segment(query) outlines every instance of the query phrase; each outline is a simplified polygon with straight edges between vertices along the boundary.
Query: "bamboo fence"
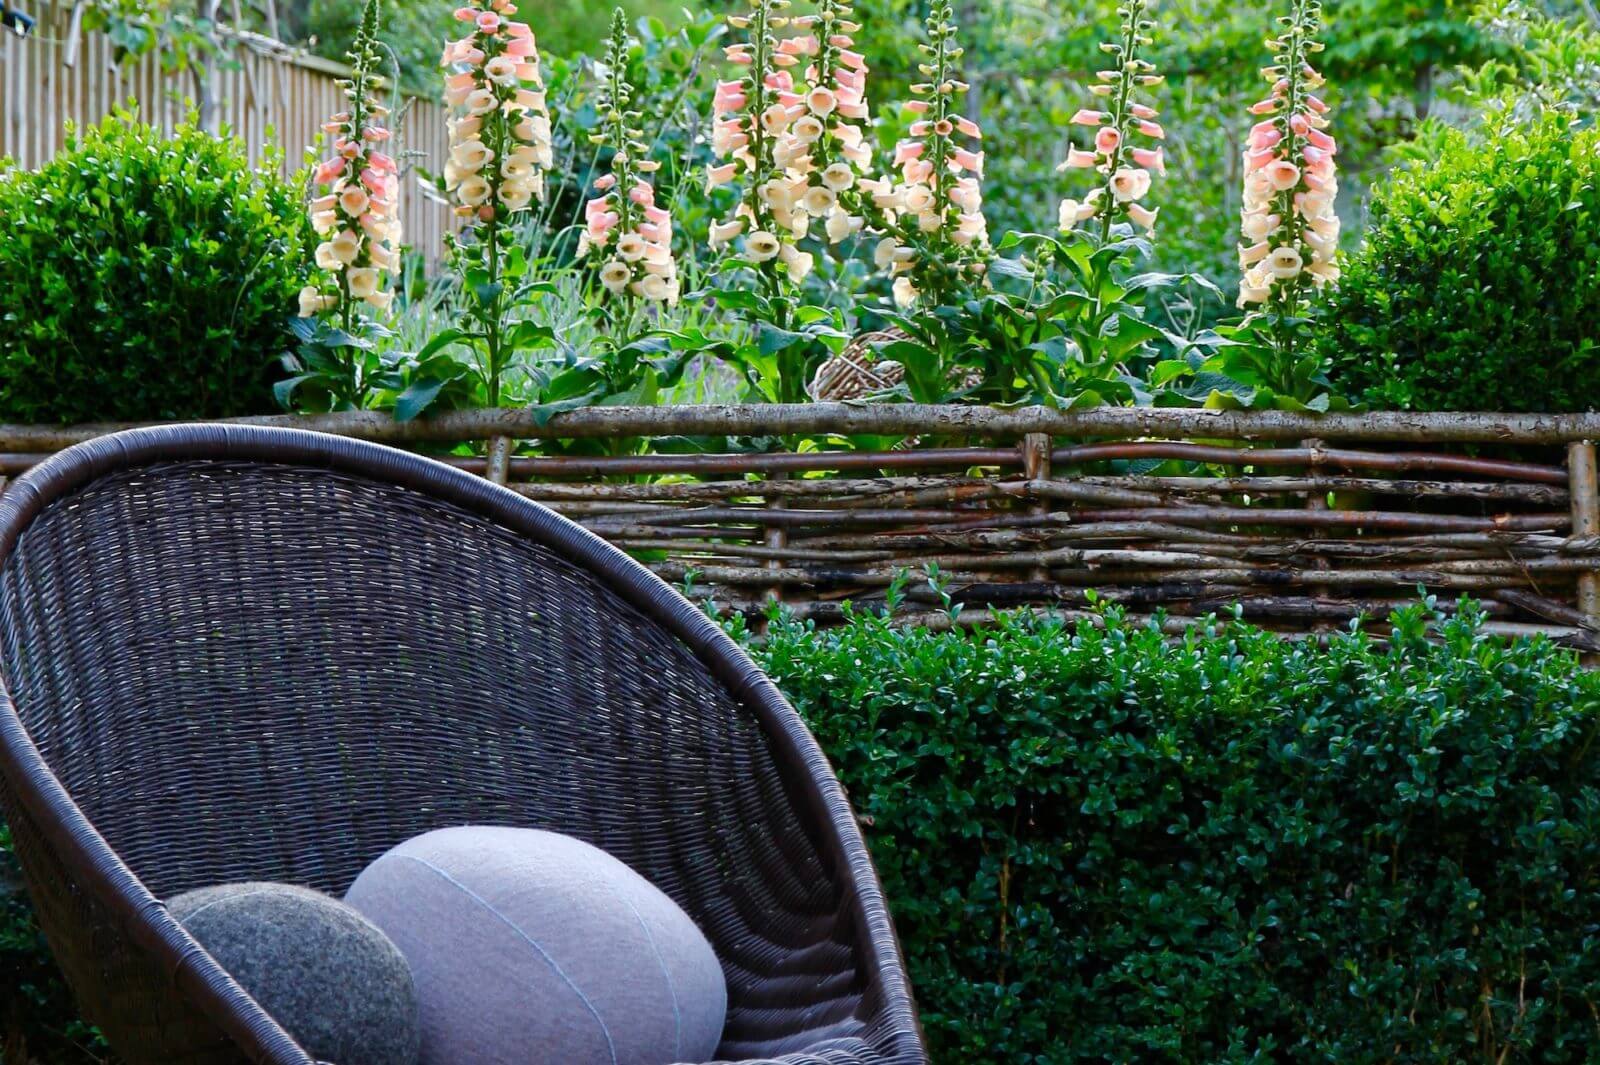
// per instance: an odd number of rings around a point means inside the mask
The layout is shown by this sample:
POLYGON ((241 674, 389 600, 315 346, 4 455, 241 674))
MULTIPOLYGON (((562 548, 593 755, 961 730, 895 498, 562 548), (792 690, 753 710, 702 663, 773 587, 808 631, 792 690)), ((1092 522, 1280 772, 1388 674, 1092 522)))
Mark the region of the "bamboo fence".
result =
MULTIPOLYGON (((194 72, 164 70, 161 56, 151 53, 120 64, 114 61, 112 44, 104 34, 82 30, 74 16, 80 5, 53 0, 32 0, 20 6, 39 19, 35 30, 24 39, 0 32, 0 160, 8 157, 27 170, 41 166, 64 147, 68 122, 81 127, 99 122, 116 108, 135 101, 144 120, 169 131, 185 118, 199 92, 194 72)), ((345 107, 336 79, 348 75, 345 67, 289 48, 262 35, 228 30, 225 60, 212 66, 210 91, 220 120, 246 143, 252 159, 260 159, 268 148, 282 148, 285 175, 297 171, 327 116, 345 107)), ((448 144, 445 109, 431 101, 409 98, 397 110, 399 135, 392 147, 407 169, 419 163, 437 172, 448 144)), ((446 207, 418 193, 402 196, 402 218, 407 241, 432 262, 440 258, 450 220, 446 207)))
MULTIPOLYGON (((1483 602, 1490 631, 1508 635, 1542 634, 1590 654, 1600 652, 1600 508, 1595 451, 1600 415, 1400 414, 1323 415, 1108 408, 1075 412, 896 405, 813 404, 796 406, 592 408, 544 419, 530 410, 465 411, 406 424, 372 413, 239 419, 243 423, 297 426, 425 450, 567 515, 720 608, 759 617, 774 598, 819 624, 840 620, 846 606, 881 606, 894 586, 903 621, 933 626, 957 623, 944 598, 961 605, 960 622, 983 620, 1000 608, 1041 607, 1076 616, 1107 600, 1176 629, 1192 618, 1229 610, 1287 635, 1318 636, 1360 617, 1381 635, 1388 612, 1427 590, 1450 602, 1465 594, 1483 602), (870 450, 849 447, 851 436, 873 439, 870 450)), ((0 473, 15 474, 53 451, 121 426, 0 427, 0 473)))

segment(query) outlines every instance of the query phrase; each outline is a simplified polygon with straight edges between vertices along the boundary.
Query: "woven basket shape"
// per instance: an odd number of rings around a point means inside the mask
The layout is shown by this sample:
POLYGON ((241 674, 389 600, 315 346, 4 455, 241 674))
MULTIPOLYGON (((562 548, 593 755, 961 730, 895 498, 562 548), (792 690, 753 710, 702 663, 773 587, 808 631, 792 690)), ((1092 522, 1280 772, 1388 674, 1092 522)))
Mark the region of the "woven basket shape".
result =
MULTIPOLYGON (((845 402, 883 393, 904 381, 907 374, 902 364, 894 361, 879 361, 876 350, 886 344, 909 339, 909 335, 897 327, 866 333, 856 337, 836 356, 824 362, 818 367, 808 391, 815 402, 845 402)), ((975 389, 984 382, 982 371, 970 370, 964 374, 956 367, 949 378, 952 387, 967 390, 975 389)))
POLYGON ((904 380, 906 371, 901 364, 892 361, 880 362, 876 354, 876 347, 896 341, 908 339, 908 335, 896 327, 862 334, 854 338, 840 354, 823 362, 817 369, 809 389, 810 396, 817 402, 840 402, 862 398, 888 390, 904 380))
POLYGON ((251 1062, 308 1065, 311 1059, 173 921, 159 900, 199 886, 242 880, 279 880, 341 894, 366 864, 393 845, 432 828, 472 823, 537 827, 570 834, 607 850, 656 883, 694 918, 718 950, 729 983, 729 1014, 718 1060, 815 1065, 925 1065, 927 1059, 881 889, 840 786, 795 712, 721 631, 661 581, 577 526, 505 490, 433 462, 369 444, 289 430, 193 426, 134 431, 73 448, 21 478, 0 502, 0 795, 44 930, 86 1014, 130 1065, 251 1062))

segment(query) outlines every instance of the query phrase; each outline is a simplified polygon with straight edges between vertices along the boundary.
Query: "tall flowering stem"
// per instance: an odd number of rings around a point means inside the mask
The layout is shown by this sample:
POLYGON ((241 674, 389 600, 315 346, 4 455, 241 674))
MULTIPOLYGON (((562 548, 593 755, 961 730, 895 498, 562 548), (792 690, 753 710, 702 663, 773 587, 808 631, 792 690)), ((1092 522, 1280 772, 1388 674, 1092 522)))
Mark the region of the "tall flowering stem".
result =
POLYGON ((1338 280, 1337 252, 1340 223, 1334 207, 1337 192, 1336 143, 1327 132, 1329 106, 1316 94, 1325 81, 1309 60, 1325 46, 1315 39, 1321 27, 1321 0, 1291 0, 1290 14, 1277 20, 1281 32, 1267 43, 1275 62, 1261 71, 1272 87, 1269 95, 1249 109, 1261 119, 1251 130, 1244 159, 1246 172, 1240 253, 1244 275, 1239 297, 1240 308, 1263 307, 1271 322, 1272 340, 1280 355, 1292 356, 1298 322, 1302 320, 1315 289, 1338 280))
POLYGON ((725 49, 726 60, 745 71, 741 76, 718 82, 714 102, 713 150, 724 162, 708 170, 708 189, 742 181, 742 197, 732 220, 712 225, 711 247, 730 246, 742 239, 742 257, 756 266, 769 292, 776 295, 787 283, 799 284, 815 265, 812 255, 799 249, 797 242, 809 232, 810 216, 801 204, 809 185, 802 169, 811 161, 790 130, 791 124, 808 117, 806 104, 796 89, 792 69, 801 63, 799 46, 783 42, 777 34, 790 27, 789 0, 751 0, 750 13, 729 18, 730 25, 748 38, 725 49))
POLYGON ((374 73, 381 58, 377 41, 381 0, 368 0, 351 52, 353 76, 342 84, 349 108, 332 116, 321 128, 332 137, 333 155, 316 167, 312 179, 318 193, 309 204, 311 224, 322 239, 314 254, 319 273, 300 293, 300 314, 304 319, 333 313, 348 334, 356 328, 361 303, 386 313, 394 297, 387 287, 387 277, 399 270, 398 168, 393 158, 378 148, 392 136, 383 121, 389 112, 379 100, 374 73))
POLYGON ((463 261, 478 305, 469 313, 481 331, 489 406, 499 405, 500 378, 508 357, 505 323, 508 303, 503 272, 514 216, 545 196, 545 173, 553 166, 550 124, 535 38, 528 24, 510 20, 518 10, 512 0, 475 0, 455 10, 455 18, 469 27, 468 35, 446 45, 441 62, 446 71, 444 100, 455 112, 449 121, 451 151, 443 174, 458 216, 469 220, 469 228, 456 242, 457 261, 463 261))
POLYGON ((625 13, 619 8, 614 14, 604 65, 604 79, 596 108, 603 124, 590 140, 613 149, 610 171, 595 182, 600 194, 586 202, 586 224, 579 243, 579 255, 600 262, 599 275, 604 289, 625 306, 624 320, 632 322, 638 300, 676 305, 681 291, 672 246, 672 218, 667 210, 657 205, 654 190, 647 176, 660 166, 647 158, 649 147, 639 126, 643 114, 628 108, 636 91, 628 79, 628 59, 634 43, 628 32, 625 13))
POLYGON ((900 170, 901 182, 892 200, 897 232, 878 243, 876 263, 894 274, 894 298, 903 307, 924 299, 940 305, 952 295, 985 275, 990 255, 987 227, 982 211, 981 181, 985 154, 970 146, 982 137, 976 124, 961 114, 960 101, 970 87, 957 76, 963 50, 957 43, 957 29, 950 0, 937 0, 926 22, 928 41, 918 46, 925 58, 918 71, 930 80, 910 86, 915 98, 905 106, 918 117, 909 130, 911 136, 896 146, 893 163, 900 170))
POLYGON ((1136 99, 1136 90, 1161 84, 1163 78, 1140 52, 1154 43, 1149 34, 1155 23, 1147 17, 1151 0, 1129 0, 1118 10, 1122 20, 1119 40, 1101 43, 1101 51, 1116 59, 1117 67, 1099 71, 1090 93, 1107 101, 1107 110, 1088 108, 1078 110, 1070 122, 1095 129, 1092 150, 1071 148, 1062 169, 1088 169, 1097 172, 1101 182, 1081 201, 1066 198, 1060 205, 1059 227, 1067 231, 1088 220, 1097 220, 1102 244, 1109 240, 1115 222, 1124 218, 1147 230, 1154 228, 1158 212, 1140 203, 1152 185, 1151 171, 1165 175, 1164 149, 1148 142, 1165 140, 1165 132, 1153 107, 1136 99))
POLYGON ((790 124, 787 143, 780 149, 789 168, 806 178, 800 205, 811 219, 822 222, 828 242, 836 245, 863 230, 873 209, 874 182, 861 182, 873 174, 874 163, 870 137, 870 109, 866 94, 869 69, 863 55, 855 49, 854 34, 860 31, 851 0, 820 0, 816 14, 795 18, 795 25, 809 34, 780 42, 780 51, 811 58, 798 96, 805 111, 790 124))

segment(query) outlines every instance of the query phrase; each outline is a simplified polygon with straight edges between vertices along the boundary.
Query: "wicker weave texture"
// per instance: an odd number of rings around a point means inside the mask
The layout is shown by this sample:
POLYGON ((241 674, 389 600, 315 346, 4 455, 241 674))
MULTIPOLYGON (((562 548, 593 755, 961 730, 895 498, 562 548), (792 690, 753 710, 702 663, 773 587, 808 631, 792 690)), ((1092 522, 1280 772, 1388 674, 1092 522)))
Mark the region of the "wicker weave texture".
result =
POLYGON ((902 965, 875 874, 836 779, 796 715, 729 640, 665 585, 579 528, 510 493, 425 460, 370 445, 290 431, 193 428, 137 431, 76 448, 31 474, 0 502, 0 673, 10 700, 0 704, 0 789, 45 931, 88 1015, 133 1065, 251 1061, 304 1065, 310 1060, 175 924, 156 900, 199 886, 235 880, 284 880, 340 894, 367 863, 397 842, 434 828, 471 823, 524 825, 572 834, 609 851, 655 882, 696 919, 718 950, 729 982, 730 1012, 719 1059, 831 1065, 926 1062, 902 965))

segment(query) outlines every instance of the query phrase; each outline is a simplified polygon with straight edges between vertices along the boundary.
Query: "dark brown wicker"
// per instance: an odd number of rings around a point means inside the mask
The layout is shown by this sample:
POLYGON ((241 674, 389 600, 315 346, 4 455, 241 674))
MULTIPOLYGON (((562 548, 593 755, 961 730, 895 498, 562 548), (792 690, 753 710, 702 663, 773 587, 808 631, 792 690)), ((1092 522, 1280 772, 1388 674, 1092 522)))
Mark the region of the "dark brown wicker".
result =
POLYGON ((696 919, 719 951, 731 1001, 720 1059, 811 1065, 924 1065, 927 1057, 883 893, 840 785, 798 715, 722 631, 659 579, 576 525, 499 487, 431 461, 371 444, 294 430, 185 426, 135 430, 75 447, 24 476, 0 501, 0 792, 41 922, 85 1013, 133 1065, 246 1062, 307 1065, 311 1059, 173 921, 160 900, 203 884, 258 879, 293 882, 340 894, 367 863, 397 842, 441 826, 483 822, 541 827, 578 836, 616 855, 664 889, 696 919))

